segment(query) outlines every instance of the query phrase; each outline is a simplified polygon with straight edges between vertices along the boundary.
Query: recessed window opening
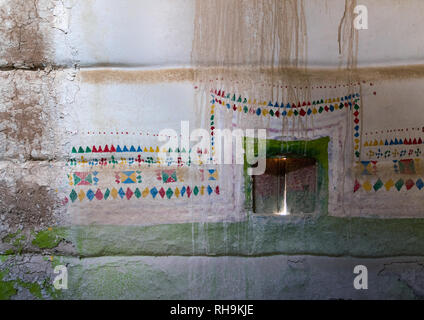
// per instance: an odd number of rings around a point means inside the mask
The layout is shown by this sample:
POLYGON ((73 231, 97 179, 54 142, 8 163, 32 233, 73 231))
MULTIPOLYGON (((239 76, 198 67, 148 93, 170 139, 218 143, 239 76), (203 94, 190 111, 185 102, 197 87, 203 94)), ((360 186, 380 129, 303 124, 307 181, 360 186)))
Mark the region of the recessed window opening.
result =
POLYGON ((253 176, 253 209, 254 213, 262 214, 287 215, 297 213, 309 213, 315 211, 316 185, 317 181, 316 166, 316 160, 312 158, 307 158, 295 155, 288 154, 266 159, 266 170, 263 175, 253 176))

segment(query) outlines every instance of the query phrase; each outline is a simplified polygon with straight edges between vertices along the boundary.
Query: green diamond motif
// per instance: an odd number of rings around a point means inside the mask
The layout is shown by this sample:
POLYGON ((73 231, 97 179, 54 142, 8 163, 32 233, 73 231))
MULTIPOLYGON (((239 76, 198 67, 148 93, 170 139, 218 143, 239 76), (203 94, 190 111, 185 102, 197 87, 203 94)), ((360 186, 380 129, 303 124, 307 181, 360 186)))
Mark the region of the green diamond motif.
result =
POLYGON ((395 184, 396 189, 399 191, 400 191, 400 190, 403 186, 404 185, 404 181, 401 179, 399 179, 395 184))
POLYGON ((322 113, 324 109, 322 106, 321 106, 318 111, 320 113, 322 113))
POLYGON ((77 197, 77 194, 74 189, 73 189, 70 194, 70 198, 73 203, 76 199, 77 197))
POLYGON ((355 104, 354 109, 357 110, 359 109, 359 105, 357 104, 355 104))
POLYGON ((273 110, 270 110, 269 114, 272 116, 274 116, 274 114, 273 110))
POLYGON ((141 196, 141 193, 139 189, 137 187, 134 193, 134 195, 138 198, 142 197, 141 196))
POLYGON ((108 189, 107 189, 104 195, 104 199, 107 200, 110 194, 110 190, 108 189))
POLYGON ((248 107, 246 106, 244 106, 243 110, 246 114, 248 111, 248 107))
POLYGON ((296 109, 294 112, 295 117, 296 116, 298 115, 298 111, 296 109))
POLYGON ((197 195, 199 192, 199 190, 197 186, 195 186, 194 190, 193 188, 193 192, 197 197, 197 195))
POLYGON ((167 192, 166 190, 166 195, 168 198, 169 199, 172 197, 173 193, 174 192, 170 189, 172 188, 168 188, 167 192))
POLYGON ((373 187, 375 191, 378 191, 383 185, 383 183, 379 178, 376 183, 375 183, 373 187))

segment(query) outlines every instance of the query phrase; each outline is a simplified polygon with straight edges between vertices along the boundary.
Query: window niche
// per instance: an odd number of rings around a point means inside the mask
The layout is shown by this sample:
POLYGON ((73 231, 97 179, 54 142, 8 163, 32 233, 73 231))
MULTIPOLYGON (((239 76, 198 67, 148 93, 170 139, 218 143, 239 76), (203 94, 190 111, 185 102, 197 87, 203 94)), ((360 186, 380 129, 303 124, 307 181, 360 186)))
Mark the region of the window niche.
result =
POLYGON ((267 140, 266 167, 265 174, 253 176, 247 176, 245 167, 245 176, 246 204, 252 210, 254 214, 275 215, 320 214, 326 214, 328 205, 328 146, 329 138, 321 138, 316 140, 306 141, 289 141, 267 140))

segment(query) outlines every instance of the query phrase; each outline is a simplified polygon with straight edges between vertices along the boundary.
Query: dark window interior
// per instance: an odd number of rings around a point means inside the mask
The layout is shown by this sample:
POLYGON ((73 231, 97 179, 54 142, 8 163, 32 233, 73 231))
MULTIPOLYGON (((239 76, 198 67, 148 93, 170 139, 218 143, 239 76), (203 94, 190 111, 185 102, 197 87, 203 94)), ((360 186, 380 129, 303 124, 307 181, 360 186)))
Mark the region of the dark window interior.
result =
POLYGON ((253 176, 253 212, 261 214, 284 214, 311 213, 315 211, 316 198, 317 192, 317 180, 316 159, 301 157, 294 155, 286 155, 278 157, 266 159, 266 170, 263 175, 253 176))

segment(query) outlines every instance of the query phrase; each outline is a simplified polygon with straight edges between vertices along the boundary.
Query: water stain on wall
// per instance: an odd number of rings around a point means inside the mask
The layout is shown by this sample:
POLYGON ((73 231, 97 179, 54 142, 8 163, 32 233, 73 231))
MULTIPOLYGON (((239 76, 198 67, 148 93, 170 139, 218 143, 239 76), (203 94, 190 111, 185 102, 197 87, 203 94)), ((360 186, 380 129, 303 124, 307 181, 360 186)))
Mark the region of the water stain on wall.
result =
POLYGON ((48 19, 41 13, 40 6, 48 3, 41 4, 36 0, 32 1, 20 0, 18 1, 7 1, 0 9, 0 38, 2 45, 0 49, 0 56, 3 64, 10 67, 16 67, 31 68, 43 66, 47 63, 47 49, 49 41, 48 37, 48 33, 43 30, 42 24, 48 23, 48 19))
POLYGON ((45 157, 49 154, 52 156, 54 143, 51 134, 52 130, 49 130, 48 124, 52 122, 52 113, 48 105, 55 101, 55 96, 53 88, 54 76, 43 71, 35 71, 27 72, 19 70, 13 71, 2 72, 0 76, 4 85, 0 89, 2 96, 0 99, 2 107, 0 110, 0 141, 2 141, 3 157, 9 157, 13 156, 22 159, 40 158, 45 157))

